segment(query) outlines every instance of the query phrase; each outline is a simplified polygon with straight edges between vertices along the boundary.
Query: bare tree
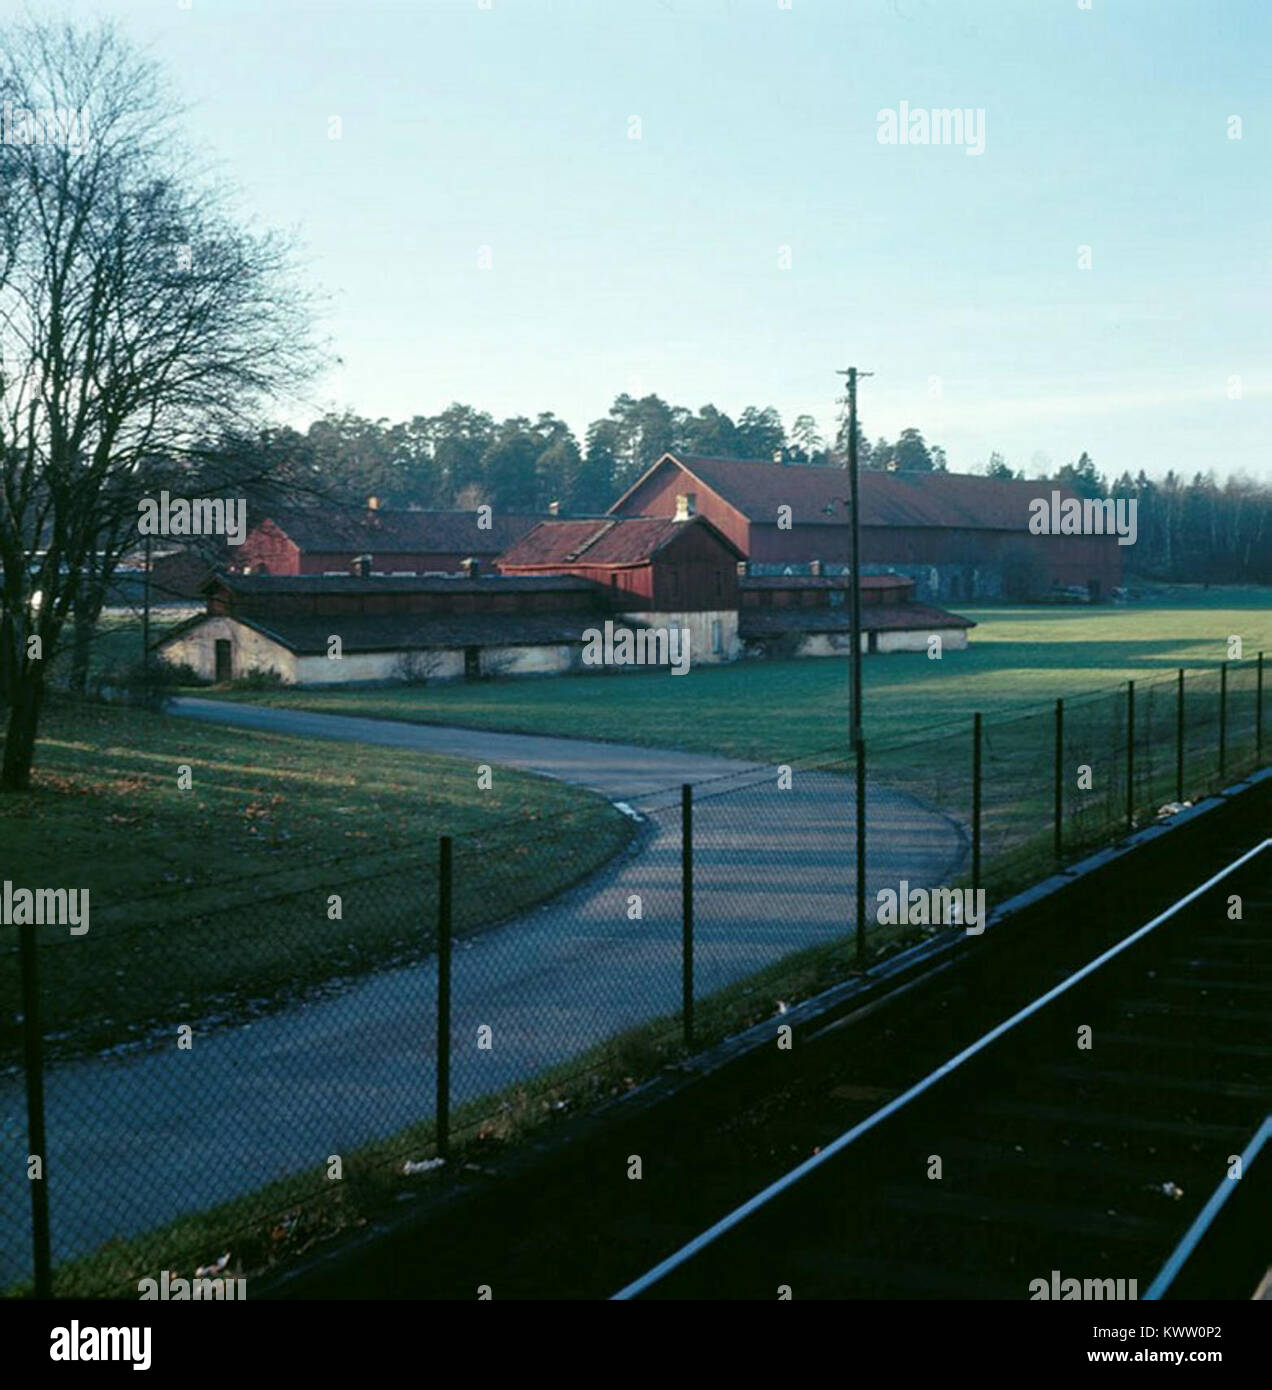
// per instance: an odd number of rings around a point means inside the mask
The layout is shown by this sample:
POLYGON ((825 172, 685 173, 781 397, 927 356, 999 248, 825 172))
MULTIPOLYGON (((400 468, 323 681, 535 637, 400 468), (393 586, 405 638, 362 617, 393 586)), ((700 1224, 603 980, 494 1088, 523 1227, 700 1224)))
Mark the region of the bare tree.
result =
POLYGON ((0 612, 0 691, 9 703, 0 790, 27 788, 48 667, 75 603, 88 604, 135 538, 138 500, 172 481, 184 492, 199 464, 198 441, 244 429, 265 400, 300 383, 318 363, 309 336, 308 301, 294 285, 288 247, 279 238, 245 231, 227 214, 227 198, 182 155, 172 105, 152 64, 139 58, 110 25, 87 32, 35 24, 0 34, 0 96, 16 111, 11 140, 0 146, 0 564, 3 568, 3 606, 0 612))

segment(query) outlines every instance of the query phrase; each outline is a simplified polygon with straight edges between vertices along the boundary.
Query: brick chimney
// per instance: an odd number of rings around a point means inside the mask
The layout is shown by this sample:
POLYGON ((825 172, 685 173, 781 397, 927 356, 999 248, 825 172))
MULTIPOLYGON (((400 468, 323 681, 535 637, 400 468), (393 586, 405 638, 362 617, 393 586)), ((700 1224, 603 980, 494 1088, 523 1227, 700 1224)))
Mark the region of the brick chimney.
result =
POLYGON ((554 518, 559 517, 560 506, 560 502, 555 500, 548 503, 548 507, 549 515, 554 518))
POLYGON ((378 496, 373 495, 368 497, 367 504, 368 510, 375 511, 379 510, 379 500, 378 496))

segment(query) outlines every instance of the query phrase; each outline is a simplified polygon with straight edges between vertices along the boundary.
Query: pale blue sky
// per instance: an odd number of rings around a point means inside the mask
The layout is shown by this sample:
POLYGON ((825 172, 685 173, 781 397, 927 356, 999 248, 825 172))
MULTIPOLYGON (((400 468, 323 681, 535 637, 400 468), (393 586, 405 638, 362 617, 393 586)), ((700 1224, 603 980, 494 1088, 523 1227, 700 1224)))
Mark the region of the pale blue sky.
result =
POLYGON ((282 413, 296 424, 331 406, 399 420, 462 400, 501 416, 553 408, 581 433, 619 391, 656 392, 686 407, 776 405, 786 423, 805 410, 833 430, 837 367, 854 363, 877 374, 862 385, 862 419, 871 437, 916 424, 966 471, 998 449, 1017 467, 1064 463, 1086 448, 1105 471, 1210 468, 1272 476, 1272 341, 1269 336, 1272 6, 1254 0, 1064 0, 789 0, 551 0, 307 0, 75 0, 70 15, 110 14, 161 62, 187 101, 189 138, 235 183, 250 217, 297 230, 308 275, 332 297, 322 327, 344 362, 282 413), (913 108, 984 108, 985 150, 879 144, 877 114, 904 101, 913 108), (1230 116, 1241 116, 1243 139, 1228 139, 1230 116), (1091 270, 1078 269, 1079 246, 1091 247, 1091 270), (342 139, 328 139, 329 117, 341 118, 342 139))

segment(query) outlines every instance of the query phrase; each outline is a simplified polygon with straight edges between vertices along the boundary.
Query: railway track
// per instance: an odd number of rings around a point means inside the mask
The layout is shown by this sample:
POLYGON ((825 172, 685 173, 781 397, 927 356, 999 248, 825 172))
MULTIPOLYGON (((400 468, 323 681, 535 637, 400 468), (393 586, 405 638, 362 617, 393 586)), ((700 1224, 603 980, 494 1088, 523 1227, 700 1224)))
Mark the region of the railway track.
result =
MULTIPOLYGON (((1227 863, 1147 921, 1126 920, 1120 939, 915 1082, 901 1050, 872 1058, 868 1085, 828 1086, 823 1109, 833 1116, 836 1102, 870 1111, 831 1138, 820 1115, 809 1115, 802 1138, 817 1151, 628 1283, 617 1298, 1049 1298, 1096 1280, 1112 1296, 1143 1297, 1272 1110, 1272 840, 1231 828, 1226 837, 1227 863)), ((1263 1254, 1272 1263, 1272 1231, 1263 1254)))

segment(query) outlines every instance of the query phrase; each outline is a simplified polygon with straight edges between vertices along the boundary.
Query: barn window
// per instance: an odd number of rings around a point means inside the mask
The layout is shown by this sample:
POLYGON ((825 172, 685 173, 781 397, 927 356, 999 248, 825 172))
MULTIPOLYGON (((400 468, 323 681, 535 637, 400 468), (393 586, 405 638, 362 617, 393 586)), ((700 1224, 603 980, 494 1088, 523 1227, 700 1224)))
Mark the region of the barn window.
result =
POLYGON ((721 620, 712 620, 711 629, 711 649, 714 654, 723 654, 722 624, 721 620))

